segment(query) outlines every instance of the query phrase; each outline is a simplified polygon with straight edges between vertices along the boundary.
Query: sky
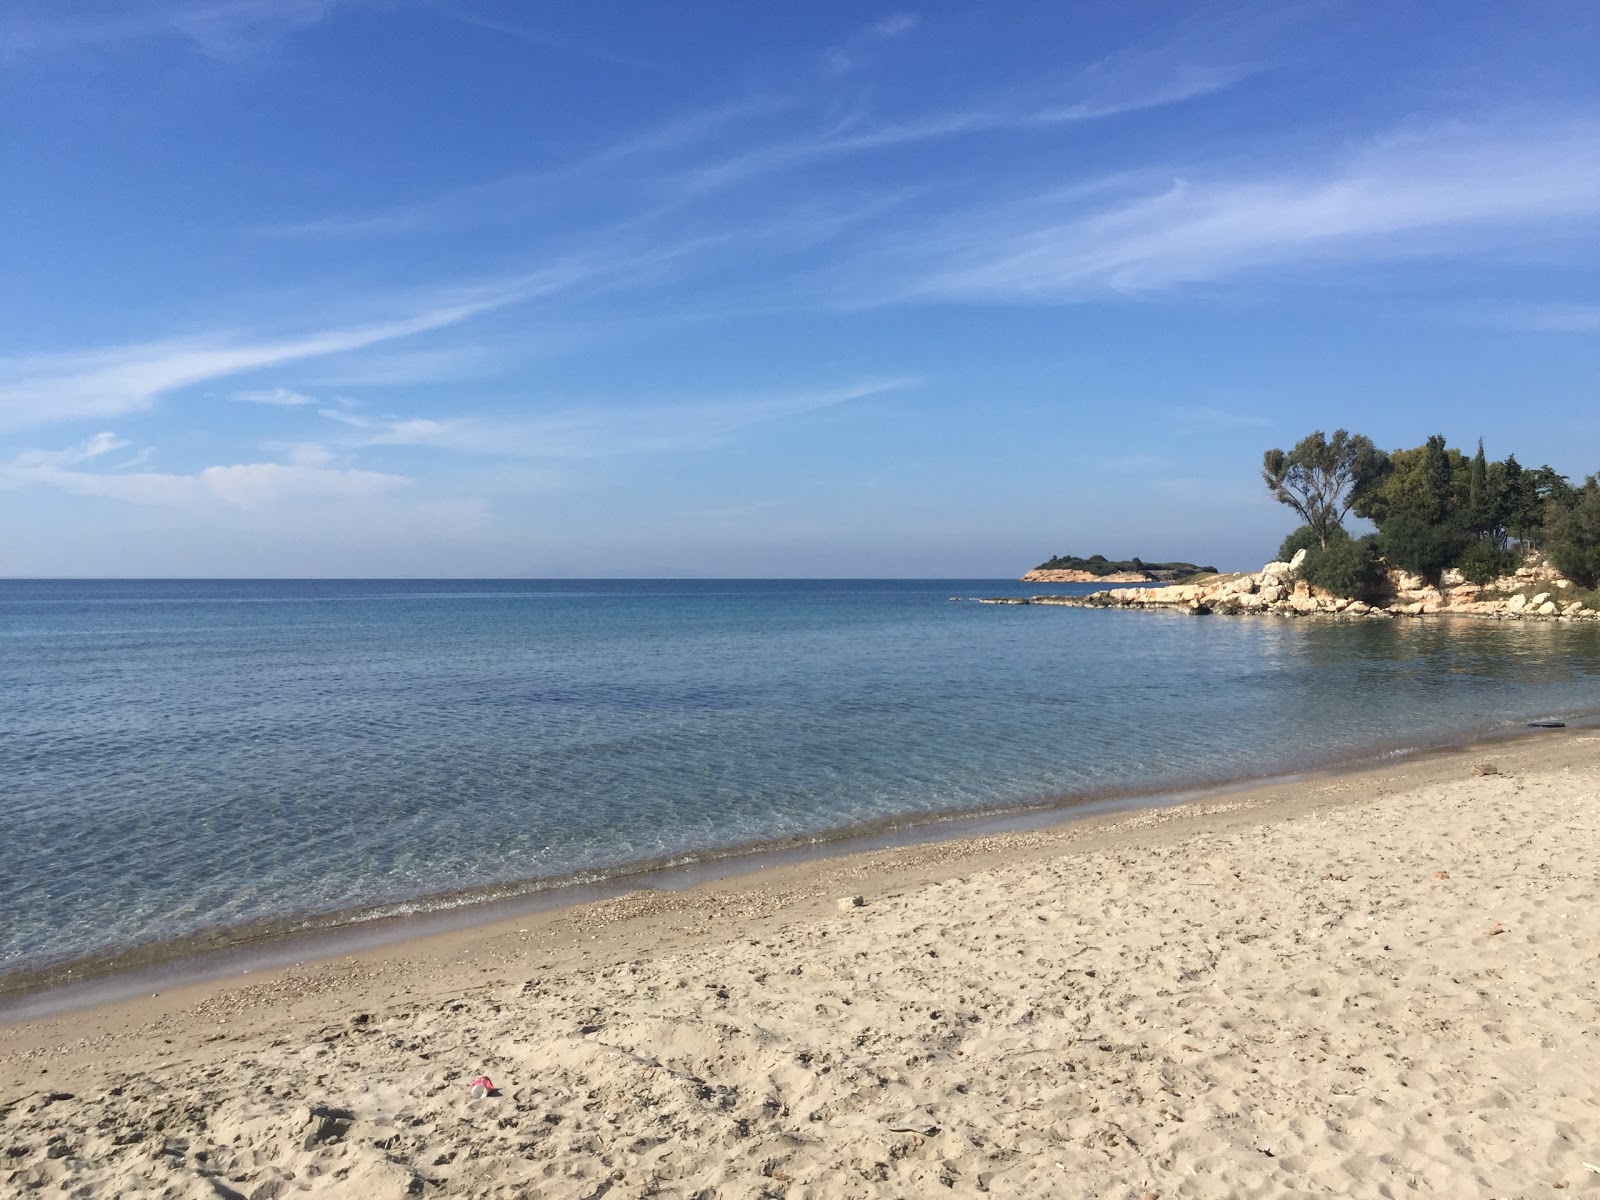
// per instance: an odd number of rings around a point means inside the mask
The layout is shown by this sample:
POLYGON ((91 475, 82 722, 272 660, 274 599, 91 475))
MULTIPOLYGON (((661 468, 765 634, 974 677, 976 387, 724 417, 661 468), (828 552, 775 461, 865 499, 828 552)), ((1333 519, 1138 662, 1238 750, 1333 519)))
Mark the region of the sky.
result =
POLYGON ((0 575, 140 577, 1009 577, 1062 553, 1257 567, 1296 523, 1259 480, 1263 450, 1343 427, 1397 449, 1433 435, 1582 478, 1600 466, 1600 6, 1568 2, 891 4, 433 0, 7 0, 0 26, 0 575))

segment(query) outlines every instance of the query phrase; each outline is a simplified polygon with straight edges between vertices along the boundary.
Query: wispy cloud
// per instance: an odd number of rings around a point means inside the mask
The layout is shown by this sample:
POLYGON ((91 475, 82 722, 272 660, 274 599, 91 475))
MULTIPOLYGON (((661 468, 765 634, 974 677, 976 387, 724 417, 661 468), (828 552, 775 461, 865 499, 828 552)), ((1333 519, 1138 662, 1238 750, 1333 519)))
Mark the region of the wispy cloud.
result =
POLYGON ((66 11, 62 6, 21 3, 0 17, 0 55, 162 40, 180 40, 215 58, 236 58, 274 44, 282 38, 321 23, 342 0, 131 0, 98 12, 66 11))
POLYGON ((908 12, 899 12, 873 22, 858 30, 843 42, 828 49, 823 56, 823 67, 831 75, 841 75, 854 69, 865 52, 876 45, 902 38, 914 31, 921 22, 920 15, 908 12))
POLYGON ((691 165, 677 176, 677 187, 693 196, 831 160, 986 134, 1073 125, 1177 104, 1229 88, 1252 72, 1244 69, 1180 68, 1173 76, 1139 92, 1125 90, 1064 104, 1007 102, 940 111, 901 121, 870 123, 857 116, 838 120, 819 133, 775 140, 716 160, 691 165))
POLYGON ((341 410, 323 410, 323 416, 360 431, 349 440, 353 446, 425 447, 471 454, 539 460, 587 459, 680 452, 719 445, 744 430, 909 387, 913 381, 904 378, 868 381, 837 388, 726 400, 617 405, 592 404, 526 416, 485 416, 438 419, 419 417, 374 418, 341 410))
POLYGON ((316 400, 311 396, 282 387, 255 389, 234 392, 231 398, 240 402, 279 407, 301 407, 315 404, 316 400))
POLYGON ((527 219, 551 207, 587 185, 607 183, 624 174, 659 170, 677 154, 690 153, 745 123, 785 107, 771 99, 753 99, 682 114, 598 148, 574 154, 570 159, 519 171, 378 211, 313 219, 270 227, 262 233, 287 236, 377 236, 431 233, 446 229, 527 219))
POLYGON ((1136 87, 1123 84, 1092 89, 1088 98, 1058 107, 1043 107, 1033 111, 1028 118, 1033 123, 1043 125, 1087 121, 1167 107, 1214 94, 1230 88, 1256 73, 1255 67, 1181 64, 1171 69, 1164 77, 1136 87))
POLYGON ((330 329, 281 339, 217 334, 204 337, 173 339, 60 354, 0 359, 0 430, 78 419, 111 417, 147 408, 161 395, 184 387, 267 368, 363 348, 451 327, 478 315, 561 287, 560 275, 528 278, 490 287, 459 291, 443 302, 396 320, 330 329))
POLYGON ((1404 259, 1468 249, 1600 214, 1600 126, 1581 122, 1529 130, 1489 129, 1458 125, 1409 130, 1379 139, 1316 170, 1238 176, 1214 169, 1190 171, 1108 200, 1053 196, 983 214, 967 214, 907 239, 902 252, 934 265, 908 291, 926 297, 1019 301, 1074 300, 1098 293, 1147 291, 1224 277, 1244 270, 1318 261, 1404 259))
MULTIPOLYGON (((721 191, 842 160, 1005 131, 1047 130, 1185 103, 1232 87, 1256 72, 1253 66, 1217 66, 1176 61, 1168 67, 1140 61, 1136 70, 1099 64, 1081 77, 1035 85, 1029 94, 992 97, 893 119, 876 118, 868 111, 818 113, 803 96, 752 98, 681 115, 565 162, 518 172, 377 212, 316 218, 264 230, 275 235, 368 237, 426 235, 453 228, 526 222, 579 196, 603 196, 607 212, 622 205, 616 219, 624 228, 646 226, 721 191), (636 193, 642 203, 630 212, 622 199, 636 193)), ((870 43, 905 36, 920 23, 913 14, 899 14, 873 24, 856 37, 870 43)))
POLYGON ((640 56, 628 54, 592 41, 554 33, 542 28, 536 28, 501 17, 489 15, 465 3, 445 3, 432 6, 432 12, 465 25, 499 34, 529 45, 620 65, 655 69, 660 65, 640 56))
POLYGON ((410 483, 406 476, 327 465, 331 458, 302 446, 289 463, 256 463, 210 466, 191 474, 123 470, 101 471, 79 469, 87 463, 129 443, 103 432, 82 445, 61 450, 29 450, 0 465, 0 487, 42 486, 139 505, 174 506, 223 505, 238 509, 253 510, 310 501, 344 501, 369 499, 410 483))
POLYGON ((1525 330, 1559 333, 1600 333, 1600 304, 1547 304, 1504 310, 1497 318, 1495 323, 1525 330))
POLYGON ((301 464, 258 463, 207 467, 198 476, 212 494, 225 503, 248 509, 307 499, 356 499, 368 497, 406 485, 410 481, 404 476, 357 469, 341 469, 301 464))
POLYGON ((13 461, 13 465, 23 467, 57 468, 75 466, 127 447, 132 444, 110 432, 101 432, 78 444, 56 450, 33 449, 21 452, 13 461))

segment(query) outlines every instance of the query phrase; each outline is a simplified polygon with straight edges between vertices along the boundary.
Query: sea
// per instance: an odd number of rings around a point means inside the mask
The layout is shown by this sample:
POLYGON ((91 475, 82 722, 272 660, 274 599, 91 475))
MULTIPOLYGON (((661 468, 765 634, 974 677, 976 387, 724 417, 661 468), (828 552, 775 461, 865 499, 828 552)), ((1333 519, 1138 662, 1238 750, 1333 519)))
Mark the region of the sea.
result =
POLYGON ((0 982, 128 955, 371 920, 779 846, 816 845, 878 829, 938 831, 960 814, 1058 811, 1387 756, 1600 713, 1600 626, 1458 620, 1335 621, 1220 617, 951 601, 1091 588, 974 580, 628 581, 318 581, 0 581, 0 982))

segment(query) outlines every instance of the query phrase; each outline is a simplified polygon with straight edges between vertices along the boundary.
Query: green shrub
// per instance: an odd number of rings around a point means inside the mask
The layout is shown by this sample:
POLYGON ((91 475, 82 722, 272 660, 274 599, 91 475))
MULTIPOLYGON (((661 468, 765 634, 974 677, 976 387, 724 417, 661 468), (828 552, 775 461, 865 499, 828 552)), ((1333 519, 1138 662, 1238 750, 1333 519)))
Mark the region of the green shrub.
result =
POLYGON ((1392 517, 1382 527, 1380 547, 1382 555, 1391 565, 1427 577, 1437 577, 1439 572, 1457 562, 1469 545, 1468 536, 1457 525, 1431 523, 1409 515, 1392 517))
MULTIPOLYGON (((1319 539, 1315 531, 1308 525, 1301 525, 1287 536, 1278 550, 1277 561, 1288 562, 1301 548, 1315 553, 1321 548, 1319 539)), ((1342 527, 1336 527, 1330 538, 1330 542, 1341 538, 1348 541, 1349 535, 1342 527)))
POLYGON ((1311 548, 1297 575, 1308 583, 1341 597, 1359 598, 1371 595, 1380 588, 1385 578, 1383 565, 1378 555, 1377 538, 1371 534, 1354 540, 1347 535, 1342 538, 1331 539, 1327 548, 1311 548))
POLYGON ((1456 566, 1465 579, 1475 584, 1483 585, 1511 572, 1517 566, 1518 556, 1513 552, 1484 541, 1477 541, 1467 547, 1457 561, 1456 566))

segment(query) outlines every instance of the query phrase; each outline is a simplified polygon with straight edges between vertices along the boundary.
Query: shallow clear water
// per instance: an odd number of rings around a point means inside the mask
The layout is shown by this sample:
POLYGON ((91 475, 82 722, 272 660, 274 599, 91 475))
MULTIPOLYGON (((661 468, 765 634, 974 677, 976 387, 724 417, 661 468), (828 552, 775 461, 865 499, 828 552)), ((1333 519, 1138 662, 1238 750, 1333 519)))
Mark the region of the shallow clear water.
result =
POLYGON ((90 582, 0 581, 0 969, 18 969, 244 923, 342 911, 503 882, 560 877, 659 858, 946 812, 1124 790, 1145 791, 1307 766, 1600 708, 1600 628, 1530 623, 1411 621, 1341 623, 950 604, 948 597, 1040 591, 1007 582, 90 582))

